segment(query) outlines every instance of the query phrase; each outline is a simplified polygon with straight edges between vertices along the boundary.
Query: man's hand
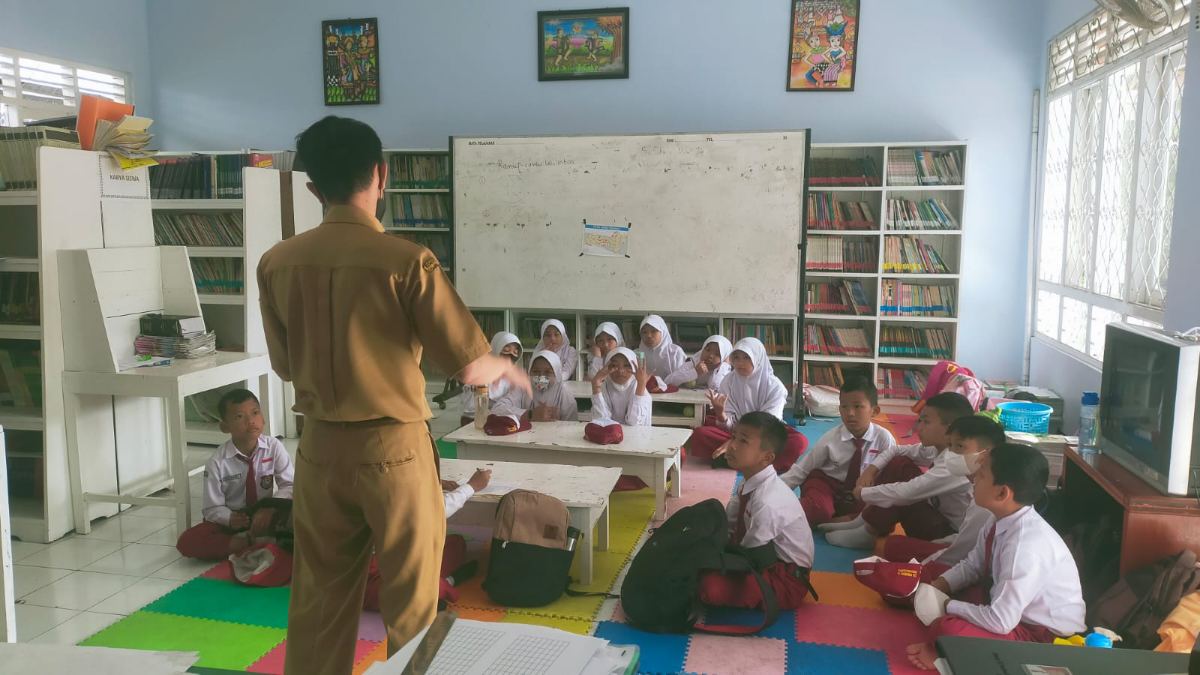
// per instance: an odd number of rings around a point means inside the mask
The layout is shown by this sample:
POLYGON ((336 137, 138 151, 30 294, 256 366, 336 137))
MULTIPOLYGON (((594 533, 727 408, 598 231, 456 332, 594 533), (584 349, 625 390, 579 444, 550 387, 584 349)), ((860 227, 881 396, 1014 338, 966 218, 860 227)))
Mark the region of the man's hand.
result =
POLYGON ((251 535, 256 537, 269 533, 274 514, 274 508, 260 508, 254 515, 250 525, 250 531, 251 535))
POLYGON ((251 526, 251 521, 249 516, 243 512, 238 511, 231 514, 229 522, 229 528, 236 530, 245 530, 251 526))
POLYGON ((477 469, 468 481, 468 483, 476 493, 482 490, 489 484, 492 472, 491 469, 477 469))
POLYGON ((509 359, 496 356, 489 353, 481 356, 470 363, 457 374, 456 378, 466 386, 480 386, 489 385, 501 379, 506 380, 516 387, 532 395, 532 390, 527 373, 520 366, 509 359))

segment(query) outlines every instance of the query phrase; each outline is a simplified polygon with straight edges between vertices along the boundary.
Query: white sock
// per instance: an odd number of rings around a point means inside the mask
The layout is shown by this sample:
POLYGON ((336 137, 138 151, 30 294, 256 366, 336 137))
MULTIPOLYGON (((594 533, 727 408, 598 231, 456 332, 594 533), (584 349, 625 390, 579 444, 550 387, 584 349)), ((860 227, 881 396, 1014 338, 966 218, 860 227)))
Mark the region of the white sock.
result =
POLYGON ((827 522, 817 526, 817 530, 824 532, 830 532, 861 527, 866 524, 861 515, 857 515, 853 520, 841 522, 827 522))
POLYGON ((864 549, 868 550, 873 549, 876 541, 876 536, 864 525, 851 529, 845 529, 831 532, 826 535, 826 539, 830 544, 841 547, 857 549, 864 549))

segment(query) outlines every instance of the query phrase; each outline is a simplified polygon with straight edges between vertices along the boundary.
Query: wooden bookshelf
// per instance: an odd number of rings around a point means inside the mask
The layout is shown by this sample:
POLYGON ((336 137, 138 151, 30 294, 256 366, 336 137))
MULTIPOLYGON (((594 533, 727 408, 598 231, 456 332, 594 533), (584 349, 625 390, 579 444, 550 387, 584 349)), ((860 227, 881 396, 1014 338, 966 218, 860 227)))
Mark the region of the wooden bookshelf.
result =
POLYGON ((870 347, 870 354, 804 353, 801 369, 802 380, 811 384, 834 384, 837 377, 868 376, 875 380, 884 399, 909 400, 919 394, 920 384, 938 359, 956 357, 964 208, 967 145, 962 142, 864 144, 812 144, 806 220, 807 257, 805 275, 804 338, 809 326, 854 331, 848 335, 864 335, 870 347), (917 336, 942 346, 941 351, 894 341, 897 335, 917 336), (852 259, 861 264, 864 250, 870 266, 865 270, 845 264, 852 259), (859 292, 851 291, 845 284, 854 284, 859 292), (858 302, 846 300, 857 295, 858 302))

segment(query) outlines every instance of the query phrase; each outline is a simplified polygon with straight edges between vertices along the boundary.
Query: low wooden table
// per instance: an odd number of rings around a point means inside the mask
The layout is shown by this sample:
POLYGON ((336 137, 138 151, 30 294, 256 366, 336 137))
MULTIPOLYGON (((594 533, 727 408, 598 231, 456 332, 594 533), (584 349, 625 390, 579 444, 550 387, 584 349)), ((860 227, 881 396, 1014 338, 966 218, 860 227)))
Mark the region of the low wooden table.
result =
POLYGON ((462 459, 441 459, 441 478, 464 484, 477 468, 490 468, 492 472, 489 488, 472 496, 469 502, 489 504, 492 514, 501 497, 512 489, 531 490, 557 498, 565 504, 569 512, 571 525, 583 533, 583 540, 579 545, 581 581, 585 586, 593 580, 593 545, 603 551, 609 548, 609 497, 621 474, 621 469, 554 464, 489 461, 485 462, 462 459))
MULTIPOLYGON (((651 394, 652 403, 672 403, 688 405, 692 405, 694 409, 691 416, 666 415, 652 414, 652 423, 656 426, 678 426, 694 428, 703 425, 706 408, 708 404, 707 390, 701 389, 681 389, 676 392, 668 393, 651 394)), ((591 400, 591 383, 587 381, 569 381, 564 384, 571 396, 578 400, 591 400)), ((590 418, 590 413, 580 413, 580 419, 586 421, 590 418)))
POLYGON ((619 467, 622 473, 638 476, 655 490, 655 519, 665 518, 665 502, 667 491, 667 479, 671 479, 670 495, 676 497, 681 496, 681 447, 690 435, 690 429, 658 427, 623 427, 624 439, 620 444, 600 445, 584 439, 584 422, 536 422, 531 430, 505 436, 490 436, 469 424, 445 436, 444 440, 457 443, 459 459, 565 464, 576 466, 619 467))

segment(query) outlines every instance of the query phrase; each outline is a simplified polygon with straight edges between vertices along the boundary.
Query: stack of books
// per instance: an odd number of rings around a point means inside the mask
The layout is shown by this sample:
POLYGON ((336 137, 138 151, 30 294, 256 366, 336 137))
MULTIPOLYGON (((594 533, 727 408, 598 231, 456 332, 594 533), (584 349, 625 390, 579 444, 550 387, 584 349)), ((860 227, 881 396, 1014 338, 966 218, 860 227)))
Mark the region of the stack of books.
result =
POLYGON ((450 227, 450 211, 448 194, 392 194, 391 201, 392 226, 397 227, 450 227))
POLYGON ((820 355, 862 357, 873 357, 873 349, 865 334, 865 330, 860 327, 838 327, 826 325, 805 323, 805 353, 820 355))
POLYGON ((156 245, 172 245, 218 247, 239 247, 243 245, 243 213, 239 211, 221 211, 198 213, 177 212, 156 210, 153 214, 156 245))
POLYGON ((831 386, 840 389, 848 378, 871 378, 871 367, 863 365, 831 363, 827 362, 810 362, 806 361, 803 365, 803 380, 806 384, 831 386))
POLYGON ((187 359, 198 358, 215 353, 216 349, 216 332, 195 332, 173 337, 149 335, 138 335, 135 341, 135 353, 139 355, 149 355, 165 357, 187 359))
POLYGON ((892 279, 883 279, 881 288, 882 296, 880 304, 880 313, 884 316, 945 317, 955 317, 954 296, 954 286, 948 284, 930 285, 907 284, 900 280, 892 279))
POLYGON ((850 238, 819 236, 809 237, 805 269, 812 271, 853 272, 874 272, 878 264, 877 242, 871 237, 856 237, 850 238))
POLYGON ((811 313, 840 314, 866 316, 873 314, 865 292, 860 281, 855 279, 844 279, 839 281, 827 282, 810 282, 806 284, 806 298, 805 311, 811 313))
POLYGON ((815 157, 810 159, 809 182, 810 186, 842 187, 859 186, 880 186, 880 172, 873 158, 869 156, 850 158, 815 157))
POLYGON ((240 294, 244 292, 243 266, 241 259, 227 258, 192 258, 190 261, 196 286, 198 292, 204 294, 240 294))
POLYGON ((959 223, 942 199, 929 198, 919 201, 903 198, 889 198, 887 202, 887 228, 894 230, 959 230, 959 223))
POLYGON ((958 150, 944 150, 889 148, 887 162, 888 184, 894 186, 946 185, 962 185, 962 153, 958 150))
POLYGON ((881 329, 879 352, 881 356, 893 356, 906 358, 951 359, 953 352, 951 338, 945 329, 907 326, 885 325, 881 329))
POLYGON ((760 340, 766 348, 767 354, 771 356, 792 356, 792 332, 790 324, 774 323, 747 323, 740 321, 733 321, 730 339, 735 343, 742 338, 754 337, 760 340))
POLYGON ((149 168, 151 195, 152 199, 239 199, 243 197, 243 169, 247 167, 272 168, 274 159, 272 154, 258 153, 244 154, 201 155, 174 157, 158 157, 158 166, 149 168))
POLYGON ((37 149, 44 146, 76 149, 80 147, 78 135, 73 131, 48 126, 33 126, 29 127, 0 127, 0 190, 33 190, 37 188, 37 149))
POLYGON ((881 397, 913 400, 919 399, 925 388, 928 380, 928 373, 923 370, 912 368, 884 368, 880 367, 879 374, 878 392, 881 397))
POLYGON ((935 247, 919 238, 905 235, 885 237, 883 272, 890 273, 946 274, 952 272, 935 247))
POLYGON ((809 192, 807 208, 807 219, 809 230, 874 230, 878 227, 876 218, 870 203, 863 201, 844 201, 835 199, 833 193, 823 192, 809 192))
POLYGON ((450 187, 449 157, 443 154, 433 155, 392 154, 389 158, 390 189, 444 189, 450 187))

